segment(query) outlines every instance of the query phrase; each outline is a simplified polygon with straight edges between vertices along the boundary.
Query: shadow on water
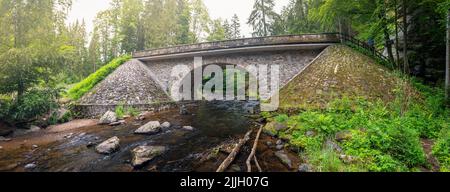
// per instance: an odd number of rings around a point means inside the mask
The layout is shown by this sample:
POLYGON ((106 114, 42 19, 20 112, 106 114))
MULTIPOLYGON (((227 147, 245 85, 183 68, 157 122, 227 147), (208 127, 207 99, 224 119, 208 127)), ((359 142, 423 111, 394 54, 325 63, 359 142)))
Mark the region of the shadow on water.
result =
MULTIPOLYGON (((248 112, 253 110, 259 104, 256 102, 201 102, 187 106, 189 114, 181 115, 178 109, 149 114, 143 122, 132 118, 126 120, 126 124, 115 127, 96 125, 77 129, 70 132, 61 132, 66 136, 53 142, 43 143, 37 148, 31 148, 25 144, 13 149, 4 149, 0 154, 0 171, 25 171, 24 166, 32 162, 38 166, 30 171, 85 171, 90 172, 105 171, 109 172, 150 171, 172 172, 179 171, 215 171, 217 164, 207 165, 201 165, 201 159, 205 158, 206 152, 226 141, 241 137, 251 128, 255 125, 248 112), (142 145, 166 146, 168 150, 162 155, 156 158, 140 169, 133 169, 129 162, 132 158, 131 150, 142 145), (133 134, 134 130, 150 121, 170 122, 172 126, 158 134, 150 136, 133 134), (120 150, 108 156, 102 155, 95 152, 95 145, 113 136, 120 137, 120 150), (183 126, 194 126, 194 131, 184 130, 183 126)), ((36 136, 23 139, 27 144, 32 145, 36 136)))

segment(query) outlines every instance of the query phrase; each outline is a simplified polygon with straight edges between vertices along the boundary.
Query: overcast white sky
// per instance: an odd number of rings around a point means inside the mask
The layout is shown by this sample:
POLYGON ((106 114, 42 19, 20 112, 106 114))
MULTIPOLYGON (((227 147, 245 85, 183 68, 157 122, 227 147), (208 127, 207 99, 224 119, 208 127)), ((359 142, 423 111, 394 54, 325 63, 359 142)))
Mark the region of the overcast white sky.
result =
MULTIPOLYGON (((221 18, 225 19, 229 19, 234 15, 232 14, 237 14, 241 22, 241 26, 242 34, 249 37, 251 33, 251 27, 246 24, 247 19, 251 12, 253 6, 254 0, 203 0, 208 9, 210 14, 213 19, 221 18)), ((91 32, 93 29, 93 20, 98 12, 104 10, 108 8, 110 4, 110 0, 74 0, 72 11, 69 13, 68 22, 72 22, 84 19, 86 23, 88 32, 91 32)), ((288 4, 289 0, 275 0, 276 6, 276 11, 279 12, 282 8, 284 6, 288 4)))

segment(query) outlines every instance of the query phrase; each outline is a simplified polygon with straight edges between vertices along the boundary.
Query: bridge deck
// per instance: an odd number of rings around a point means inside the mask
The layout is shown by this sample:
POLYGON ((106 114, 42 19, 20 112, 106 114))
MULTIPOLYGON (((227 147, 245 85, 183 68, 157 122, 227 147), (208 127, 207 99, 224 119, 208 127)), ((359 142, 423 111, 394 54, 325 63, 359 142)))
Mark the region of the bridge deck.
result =
POLYGON ((284 49, 291 49, 295 47, 308 47, 321 46, 334 43, 339 43, 340 39, 339 35, 335 33, 326 33, 322 34, 311 34, 297 35, 275 36, 265 37, 249 38, 214 42, 210 42, 195 44, 177 46, 165 48, 147 50, 133 53, 133 58, 145 60, 160 58, 170 55, 187 56, 195 53, 198 54, 203 54, 217 52, 221 50, 229 50, 242 51, 251 47, 259 51, 267 49, 272 50, 278 47, 284 49))

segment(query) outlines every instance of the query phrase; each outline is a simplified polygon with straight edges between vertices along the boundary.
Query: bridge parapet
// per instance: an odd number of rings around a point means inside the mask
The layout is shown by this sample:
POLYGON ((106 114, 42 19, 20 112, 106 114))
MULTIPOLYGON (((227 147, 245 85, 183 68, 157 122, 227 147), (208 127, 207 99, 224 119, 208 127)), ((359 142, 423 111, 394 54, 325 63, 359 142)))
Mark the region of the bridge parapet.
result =
POLYGON ((174 54, 195 52, 215 50, 236 48, 253 47, 261 46, 278 45, 301 44, 311 44, 334 43, 340 43, 340 36, 336 33, 324 33, 322 34, 314 34, 294 35, 276 36, 262 37, 240 39, 213 42, 197 43, 199 44, 182 45, 165 48, 147 50, 133 53, 133 58, 139 59, 140 58, 174 54))

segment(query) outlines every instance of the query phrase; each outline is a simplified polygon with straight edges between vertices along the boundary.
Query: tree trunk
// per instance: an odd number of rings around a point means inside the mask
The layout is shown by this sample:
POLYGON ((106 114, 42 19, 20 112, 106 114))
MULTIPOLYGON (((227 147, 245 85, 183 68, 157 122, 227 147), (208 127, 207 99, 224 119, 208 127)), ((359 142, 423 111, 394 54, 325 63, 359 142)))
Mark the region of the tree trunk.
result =
POLYGON ((394 8, 395 20, 394 18, 395 24, 395 41, 396 57, 397 64, 399 68, 399 70, 401 70, 400 65, 399 47, 399 39, 398 32, 399 34, 398 25, 398 4, 397 0, 394 0, 394 8))
POLYGON ((404 38, 403 49, 404 57, 404 61, 403 65, 404 71, 405 74, 409 74, 408 51, 408 30, 407 12, 407 0, 403 0, 403 6, 402 4, 403 14, 403 24, 404 38))
POLYGON ((447 43, 446 60, 446 78, 445 82, 446 98, 448 105, 450 102, 449 103, 450 93, 450 9, 448 10, 447 23, 447 40, 446 45, 447 43))
POLYGON ((385 0, 381 0, 381 15, 380 15, 382 22, 383 34, 384 32, 385 46, 386 48, 388 53, 388 57, 391 62, 395 61, 394 60, 392 49, 392 45, 391 42, 388 28, 387 24, 386 8, 386 4, 385 0))
POLYGON ((264 0, 261 0, 262 12, 263 25, 264 31, 264 36, 267 36, 267 29, 266 18, 265 11, 264 0))

